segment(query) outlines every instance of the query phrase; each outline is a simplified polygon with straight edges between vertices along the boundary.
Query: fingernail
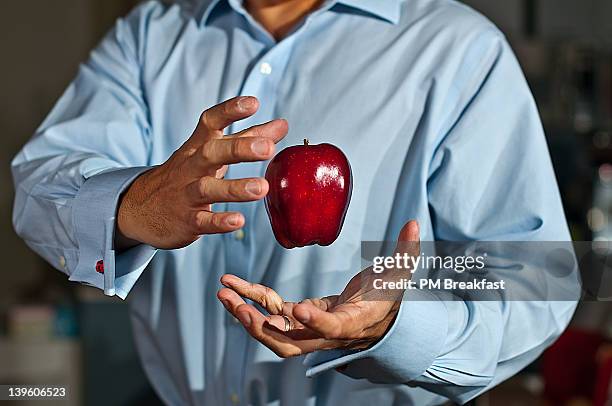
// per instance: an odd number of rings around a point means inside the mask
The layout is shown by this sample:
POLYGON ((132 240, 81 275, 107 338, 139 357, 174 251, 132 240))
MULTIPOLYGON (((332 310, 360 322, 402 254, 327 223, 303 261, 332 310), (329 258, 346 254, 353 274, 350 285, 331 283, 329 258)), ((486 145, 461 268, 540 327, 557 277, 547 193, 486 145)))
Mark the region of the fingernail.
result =
POLYGON ((229 216, 226 220, 227 224, 233 227, 239 225, 240 221, 240 216, 236 214, 229 216))
POLYGON ((229 302, 226 300, 222 299, 221 301, 223 305, 226 309, 229 309, 229 302))
POLYGON ((259 155, 267 155, 269 151, 269 145, 267 141, 265 140, 259 140, 254 142, 251 146, 252 151, 256 154, 259 155))
POLYGON ((244 312, 237 315, 245 327, 249 327, 251 324, 251 318, 249 314, 244 312))
POLYGON ((250 110, 253 106, 254 102, 254 99, 250 97, 240 97, 237 102, 238 110, 241 111, 246 111, 250 110))
POLYGON ((261 186, 259 182, 255 181, 250 181, 246 184, 245 188, 248 193, 255 195, 259 195, 261 192, 261 186))

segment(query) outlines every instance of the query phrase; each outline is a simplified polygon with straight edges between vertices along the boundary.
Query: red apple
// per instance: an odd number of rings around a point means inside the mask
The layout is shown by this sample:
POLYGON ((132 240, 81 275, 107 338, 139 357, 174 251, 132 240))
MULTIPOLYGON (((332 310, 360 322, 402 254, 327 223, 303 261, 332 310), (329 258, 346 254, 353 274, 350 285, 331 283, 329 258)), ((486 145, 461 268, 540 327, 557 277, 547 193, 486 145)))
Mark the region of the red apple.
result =
POLYGON ((269 192, 265 200, 267 210, 275 237, 282 246, 288 249, 316 244, 327 246, 334 242, 339 236, 350 201, 352 189, 352 175, 350 165, 346 157, 340 149, 330 144, 309 145, 305 138, 304 145, 291 146, 283 150, 274 157, 267 167, 265 177, 269 183, 269 192))

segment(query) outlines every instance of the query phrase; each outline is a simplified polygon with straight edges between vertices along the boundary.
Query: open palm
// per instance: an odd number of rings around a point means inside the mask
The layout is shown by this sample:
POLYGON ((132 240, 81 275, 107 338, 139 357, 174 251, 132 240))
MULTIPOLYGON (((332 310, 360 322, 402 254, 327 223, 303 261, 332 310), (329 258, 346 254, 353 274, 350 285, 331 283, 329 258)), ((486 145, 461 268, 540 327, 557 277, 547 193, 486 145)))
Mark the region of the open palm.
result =
MULTIPOLYGON (((251 283, 233 275, 224 275, 220 281, 225 287, 218 292, 218 297, 228 311, 240 320, 245 329, 256 339, 269 348, 281 357, 290 357, 326 349, 362 349, 370 346, 381 338, 392 324, 399 309, 404 291, 400 289, 388 290, 380 290, 374 289, 373 279, 378 278, 393 281, 406 276, 405 270, 401 272, 390 270, 380 274, 374 273, 371 268, 366 268, 351 279, 341 294, 319 298, 309 298, 298 303, 286 302, 271 288, 258 284, 251 283), (267 311, 266 316, 254 306, 248 303, 243 299, 251 299, 267 311)), ((406 252, 411 255, 419 255, 419 231, 417 221, 410 221, 403 228, 399 236, 396 251, 406 252)))

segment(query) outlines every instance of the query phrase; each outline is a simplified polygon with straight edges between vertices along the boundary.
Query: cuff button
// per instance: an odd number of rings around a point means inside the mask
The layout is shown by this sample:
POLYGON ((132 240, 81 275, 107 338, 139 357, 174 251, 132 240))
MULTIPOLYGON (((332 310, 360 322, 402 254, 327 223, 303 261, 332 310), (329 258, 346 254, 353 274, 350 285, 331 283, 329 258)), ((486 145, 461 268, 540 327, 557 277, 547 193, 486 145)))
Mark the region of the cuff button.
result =
POLYGON ((95 269, 97 273, 104 274, 104 264, 103 260, 100 260, 96 262, 95 269))

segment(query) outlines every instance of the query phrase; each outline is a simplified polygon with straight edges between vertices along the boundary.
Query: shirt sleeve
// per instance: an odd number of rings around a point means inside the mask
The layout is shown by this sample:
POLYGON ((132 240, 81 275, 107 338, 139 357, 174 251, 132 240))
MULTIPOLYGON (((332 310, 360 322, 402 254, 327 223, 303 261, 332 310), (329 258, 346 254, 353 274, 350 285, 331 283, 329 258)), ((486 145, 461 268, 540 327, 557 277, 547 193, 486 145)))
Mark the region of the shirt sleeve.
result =
MULTIPOLYGON (((537 109, 515 56, 503 36, 497 31, 491 30, 472 45, 471 50, 458 66, 458 73, 453 76, 440 104, 433 103, 428 122, 439 123, 434 134, 416 134, 437 139, 432 152, 427 187, 430 212, 435 240, 452 241, 571 241, 537 109)), ((310 376, 341 365, 343 374, 380 383, 406 383, 419 386, 462 403, 514 374, 531 362, 560 335, 570 320, 576 305, 574 300, 556 301, 467 301, 430 291, 408 290, 405 295, 394 324, 382 339, 371 348, 361 351, 326 351, 310 354, 305 361, 310 376)), ((532 281, 517 276, 512 285, 529 287, 532 281)), ((577 281, 573 288, 578 291, 577 281)))
POLYGON ((104 290, 104 294, 125 297, 156 251, 151 246, 141 245, 116 255, 113 246, 115 227, 115 217, 119 196, 139 174, 148 169, 151 129, 148 120, 147 105, 140 85, 141 47, 139 38, 142 34, 147 14, 152 6, 148 3, 137 8, 124 19, 120 19, 91 55, 36 133, 12 161, 12 172, 16 190, 12 221, 17 232, 31 248, 55 267, 68 275, 70 280, 89 284, 104 290))

